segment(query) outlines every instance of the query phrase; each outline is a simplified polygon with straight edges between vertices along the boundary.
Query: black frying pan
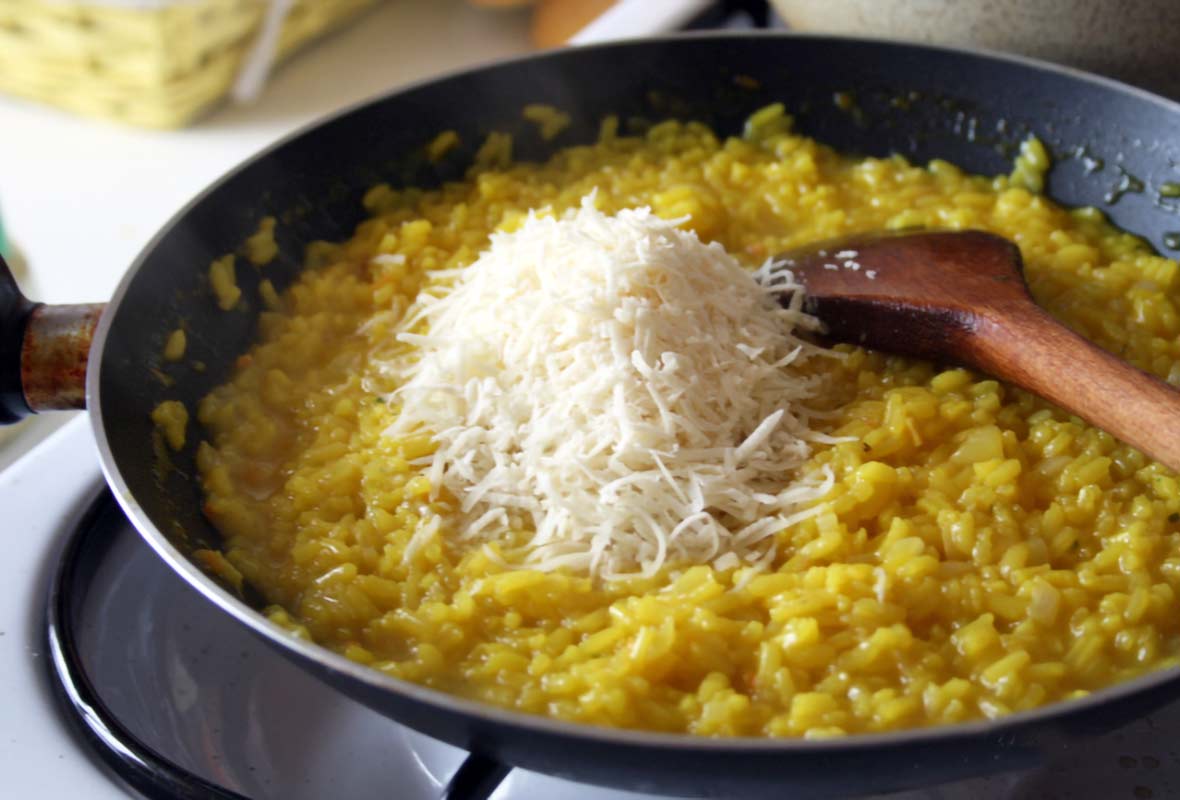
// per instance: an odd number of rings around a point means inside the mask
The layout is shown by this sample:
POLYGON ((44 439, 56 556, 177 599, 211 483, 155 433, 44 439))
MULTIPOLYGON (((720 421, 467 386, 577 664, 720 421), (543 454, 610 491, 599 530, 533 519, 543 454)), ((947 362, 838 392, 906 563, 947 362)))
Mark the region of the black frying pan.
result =
MULTIPOLYGON (((278 215, 281 258, 265 272, 282 287, 295 278, 304 244, 316 239, 344 240, 363 216, 359 197, 375 182, 425 186, 459 176, 463 167, 436 167, 423 157, 423 146, 437 131, 457 129, 469 155, 492 129, 514 133, 518 158, 540 158, 553 149, 594 139, 600 118, 612 112, 636 123, 670 117, 700 119, 723 133, 736 132, 750 111, 779 100, 797 117, 799 130, 847 152, 877 155, 899 152, 920 163, 938 156, 979 174, 1007 172, 1018 143, 1030 132, 1040 137, 1057 157, 1046 191, 1066 205, 1095 205, 1163 251, 1180 222, 1174 201, 1160 200, 1151 188, 1180 177, 1180 105, 1113 82, 1027 60, 875 41, 781 35, 726 35, 648 40, 561 51, 490 66, 403 90, 336 116, 283 141, 225 176, 172 219, 133 265, 96 327, 85 395, 108 479, 125 511, 157 552, 204 595, 324 681, 398 721, 473 752, 464 775, 477 780, 504 774, 495 761, 593 783, 657 792, 730 796, 816 796, 919 786, 1028 762, 1069 738, 1117 725, 1180 692, 1180 669, 1162 672, 1074 701, 987 722, 821 741, 750 739, 717 740, 598 728, 508 712, 403 683, 288 635, 197 567, 186 555, 198 546, 217 546, 218 536, 203 516, 193 461, 195 435, 163 475, 151 455, 151 409, 163 399, 182 399, 189 407, 228 376, 234 359, 254 338, 256 314, 216 309, 206 277, 210 260, 238 247, 265 214, 278 215), (167 334, 183 320, 189 333, 188 357, 206 362, 207 371, 175 370, 171 387, 153 377, 167 334), (519 114, 525 103, 547 102, 573 113, 573 125, 550 144, 519 114), (1117 193, 1139 180, 1149 191, 1117 193), (851 93, 841 109, 832 100, 840 92, 851 93)), ((29 411, 27 399, 44 408, 77 386, 88 317, 42 309, 35 314, 0 268, 0 417, 15 418, 29 411), (23 357, 26 386, 18 382, 23 357)), ((237 271, 246 298, 256 298, 256 270, 237 271)))

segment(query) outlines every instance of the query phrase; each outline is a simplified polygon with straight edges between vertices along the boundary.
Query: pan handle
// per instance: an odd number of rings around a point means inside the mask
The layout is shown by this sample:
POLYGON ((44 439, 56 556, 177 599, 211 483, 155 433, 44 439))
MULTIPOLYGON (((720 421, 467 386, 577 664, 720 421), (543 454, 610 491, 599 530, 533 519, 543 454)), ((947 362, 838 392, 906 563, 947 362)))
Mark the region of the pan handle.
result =
POLYGON ((86 366, 93 334, 104 307, 100 304, 50 306, 29 301, 21 292, 7 264, 0 257, 0 424, 13 424, 31 413, 51 410, 80 409, 85 406, 85 382, 86 366))

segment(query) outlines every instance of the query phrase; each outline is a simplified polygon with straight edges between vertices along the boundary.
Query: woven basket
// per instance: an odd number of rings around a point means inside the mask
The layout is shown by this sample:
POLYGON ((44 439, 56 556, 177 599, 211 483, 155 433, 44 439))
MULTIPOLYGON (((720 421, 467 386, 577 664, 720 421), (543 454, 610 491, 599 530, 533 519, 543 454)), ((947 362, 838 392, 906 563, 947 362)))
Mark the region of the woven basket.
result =
MULTIPOLYGON (((0 0, 0 90, 48 103, 82 114, 153 128, 173 128, 182 126, 227 95, 255 41, 269 5, 268 0, 178 0, 141 6, 103 4, 103 0, 0 0)), ((276 61, 377 1, 373 0, 296 0, 283 22, 275 53, 276 61)))

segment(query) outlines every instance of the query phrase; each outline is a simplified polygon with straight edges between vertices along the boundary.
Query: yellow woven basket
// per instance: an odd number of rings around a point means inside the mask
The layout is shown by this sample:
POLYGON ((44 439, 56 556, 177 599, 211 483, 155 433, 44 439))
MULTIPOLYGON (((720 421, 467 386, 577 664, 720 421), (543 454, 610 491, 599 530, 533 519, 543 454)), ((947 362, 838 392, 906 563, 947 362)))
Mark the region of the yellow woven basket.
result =
MULTIPOLYGON (((52 104, 79 113, 147 127, 172 128, 183 126, 227 94, 256 42, 270 4, 269 0, 182 0, 113 4, 99 0, 0 0, 0 90, 52 104)), ((338 25, 378 0, 295 0, 284 19, 274 51, 277 61, 314 37, 338 25)))

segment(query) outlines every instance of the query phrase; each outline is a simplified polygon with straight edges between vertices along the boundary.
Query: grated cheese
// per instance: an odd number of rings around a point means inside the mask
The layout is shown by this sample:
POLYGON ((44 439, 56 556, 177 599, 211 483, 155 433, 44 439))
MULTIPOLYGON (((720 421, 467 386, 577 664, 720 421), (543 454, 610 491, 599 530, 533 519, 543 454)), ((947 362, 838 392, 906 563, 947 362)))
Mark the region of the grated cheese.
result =
POLYGON ((831 488, 832 475, 798 475, 813 442, 831 439, 811 431, 805 403, 817 391, 819 379, 797 369, 808 358, 829 352, 795 338, 794 328, 815 329, 819 323, 801 311, 802 291, 789 272, 768 261, 755 276, 717 245, 641 208, 607 216, 595 209, 592 196, 561 219, 531 214, 516 232, 494 234, 489 248, 449 286, 431 286, 408 311, 398 334, 407 351, 383 366, 398 382, 402 412, 386 434, 399 437, 426 430, 438 443, 428 471, 433 492, 448 491, 459 503, 442 531, 434 519, 412 541, 414 551, 437 533, 469 542, 502 544, 507 560, 545 570, 564 568, 609 579, 632 574, 652 575, 668 564, 710 563, 719 569, 770 564, 775 534, 822 509, 813 503, 831 488), (790 297, 784 309, 774 294, 790 297))

